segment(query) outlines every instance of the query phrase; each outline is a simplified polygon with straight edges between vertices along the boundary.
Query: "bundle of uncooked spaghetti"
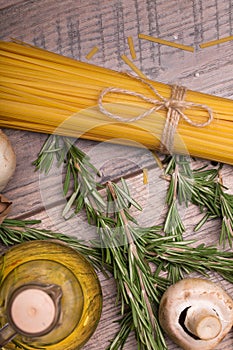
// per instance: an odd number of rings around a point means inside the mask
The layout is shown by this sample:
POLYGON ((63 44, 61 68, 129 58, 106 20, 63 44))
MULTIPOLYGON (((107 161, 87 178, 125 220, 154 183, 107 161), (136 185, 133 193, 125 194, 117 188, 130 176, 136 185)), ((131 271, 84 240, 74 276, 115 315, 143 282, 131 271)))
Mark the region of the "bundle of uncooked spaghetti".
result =
POLYGON ((180 153, 188 152, 190 155, 218 161, 233 164, 233 101, 231 100, 192 91, 132 76, 69 58, 21 43, 9 42, 0 42, 0 127, 21 129, 46 133, 52 133, 101 141, 121 142, 126 143, 131 140, 150 149, 161 149, 161 145, 169 151, 180 153), (165 127, 167 135, 163 134, 165 127))

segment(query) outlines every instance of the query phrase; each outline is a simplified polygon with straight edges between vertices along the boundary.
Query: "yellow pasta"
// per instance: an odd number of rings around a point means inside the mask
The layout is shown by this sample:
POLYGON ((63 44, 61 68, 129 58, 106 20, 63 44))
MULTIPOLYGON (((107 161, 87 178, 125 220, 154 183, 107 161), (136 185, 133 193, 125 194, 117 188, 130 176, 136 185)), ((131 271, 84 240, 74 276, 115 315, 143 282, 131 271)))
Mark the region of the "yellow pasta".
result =
POLYGON ((194 47, 181 44, 169 41, 162 39, 147 35, 143 34, 138 34, 138 36, 141 40, 142 39, 150 41, 164 45, 169 46, 180 49, 187 51, 194 52, 194 47))
MULTIPOLYGON (((123 54, 122 59, 142 78, 136 78, 132 76, 69 58, 21 43, 0 42, 0 127, 12 128, 84 138, 98 141, 121 142, 129 145, 133 141, 152 150, 160 149, 161 139, 168 110, 167 106, 171 93, 171 86, 157 82, 151 81, 123 54), (161 109, 147 114, 148 110, 155 106, 152 104, 161 99, 154 93, 147 83, 151 84, 165 101, 161 109), (129 123, 111 118, 111 114, 130 119, 141 115, 145 116, 129 123), (108 88, 112 88, 103 97, 103 105, 107 113, 100 110, 100 94, 108 88)), ((185 116, 195 123, 204 123, 208 117, 207 111, 195 104, 205 105, 213 111, 214 120, 206 127, 196 127, 181 118, 180 119, 174 139, 174 152, 185 153, 198 157, 233 164, 233 100, 226 99, 188 90, 185 99, 185 103, 194 103, 196 107, 191 107, 182 109, 185 116)))
POLYGON ((233 40, 233 36, 229 36, 219 39, 203 43, 198 46, 201 48, 205 48, 216 45, 227 42, 233 40))
POLYGON ((131 36, 127 38, 130 51, 130 52, 132 59, 136 59, 136 54, 133 41, 133 39, 131 36))
POLYGON ((99 48, 95 46, 95 48, 94 46, 86 56, 86 59, 89 60, 99 51, 99 48))
POLYGON ((144 185, 148 184, 149 180, 148 179, 148 169, 147 168, 143 168, 143 183, 144 185))
POLYGON ((140 77, 144 79, 148 78, 134 65, 134 64, 126 55, 122 55, 121 57, 126 64, 140 77))

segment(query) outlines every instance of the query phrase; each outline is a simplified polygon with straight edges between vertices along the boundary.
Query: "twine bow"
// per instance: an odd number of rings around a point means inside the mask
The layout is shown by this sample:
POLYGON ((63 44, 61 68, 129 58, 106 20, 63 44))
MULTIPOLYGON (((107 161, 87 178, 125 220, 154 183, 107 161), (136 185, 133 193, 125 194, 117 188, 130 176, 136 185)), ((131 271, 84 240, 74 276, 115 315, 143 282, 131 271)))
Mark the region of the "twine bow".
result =
POLYGON ((118 121, 126 123, 131 123, 142 119, 161 109, 167 109, 167 115, 162 137, 160 150, 163 151, 168 150, 170 153, 173 149, 174 137, 180 118, 182 118, 189 124, 195 127, 205 127, 213 121, 213 114, 211 109, 207 105, 190 102, 184 100, 186 89, 184 86, 172 85, 172 91, 169 99, 164 98, 150 83, 139 77, 133 77, 149 87, 153 92, 157 99, 148 97, 140 93, 116 87, 109 87, 101 91, 98 101, 98 104, 100 112, 109 117, 118 121), (152 104, 154 106, 139 115, 132 118, 125 118, 119 115, 111 113, 103 105, 103 98, 110 93, 118 93, 133 96, 152 104), (182 109, 201 109, 206 111, 208 115, 207 121, 200 123, 198 123, 190 119, 187 115, 183 113, 182 109))

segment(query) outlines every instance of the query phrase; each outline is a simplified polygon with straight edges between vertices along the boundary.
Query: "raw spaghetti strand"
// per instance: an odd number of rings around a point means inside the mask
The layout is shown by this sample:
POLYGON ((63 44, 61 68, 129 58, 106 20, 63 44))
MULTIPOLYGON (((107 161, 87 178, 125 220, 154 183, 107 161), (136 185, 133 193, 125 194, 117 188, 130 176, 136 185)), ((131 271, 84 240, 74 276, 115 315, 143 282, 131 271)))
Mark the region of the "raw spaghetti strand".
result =
POLYGON ((230 36, 226 37, 219 39, 203 43, 198 46, 203 49, 204 48, 205 48, 216 45, 220 44, 233 40, 233 36, 230 36))
POLYGON ((86 59, 89 60, 99 51, 99 48, 95 46, 95 48, 94 46, 86 56, 86 59))
POLYGON ((184 45, 182 44, 176 43, 162 39, 147 35, 143 34, 138 34, 139 39, 143 39, 146 40, 160 44, 176 48, 187 51, 192 52, 194 52, 194 48, 191 46, 184 45))
POLYGON ((133 38, 131 36, 127 38, 130 51, 131 56, 133 60, 136 59, 136 54, 134 46, 133 38))
POLYGON ((122 55, 121 57, 126 64, 140 77, 146 79, 148 78, 134 65, 134 64, 126 55, 122 55))

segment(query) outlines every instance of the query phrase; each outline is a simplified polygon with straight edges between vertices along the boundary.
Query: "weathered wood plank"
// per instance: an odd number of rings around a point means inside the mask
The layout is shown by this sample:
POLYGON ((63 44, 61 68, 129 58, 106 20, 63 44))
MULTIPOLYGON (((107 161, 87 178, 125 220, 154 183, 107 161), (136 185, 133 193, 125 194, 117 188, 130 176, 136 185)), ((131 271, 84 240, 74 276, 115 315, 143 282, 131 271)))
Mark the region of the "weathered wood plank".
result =
MULTIPOLYGON (((34 1, 0 0, 0 39, 7 40, 12 37, 43 47, 49 50, 85 61, 85 56, 93 46, 99 46, 99 52, 89 61, 95 64, 117 70, 130 70, 121 59, 122 53, 130 57, 127 36, 133 36, 137 58, 133 62, 150 78, 167 83, 178 83, 193 89, 226 97, 233 98, 233 75, 232 42, 205 49, 198 48, 200 43, 233 34, 233 0, 200 1, 166 1, 112 0, 93 1, 75 0, 40 0, 34 1), (139 32, 168 40, 194 46, 195 52, 191 53, 138 39, 139 32)), ((12 217, 34 218, 42 220, 42 227, 68 234, 77 234, 77 221, 68 223, 59 218, 64 203, 59 202, 57 195, 61 189, 56 175, 43 180, 30 164, 36 157, 47 135, 12 130, 6 130, 17 153, 17 167, 15 175, 4 192, 14 203, 12 217), (51 209, 46 201, 42 184, 49 189, 51 209)), ((79 146, 91 156, 103 173, 103 181, 118 179, 122 176, 127 177, 133 197, 144 207, 141 214, 134 213, 143 225, 155 224, 162 221, 166 208, 163 202, 167 184, 160 181, 158 169, 147 151, 116 146, 105 145, 79 139, 79 146), (143 184, 142 171, 144 167, 149 168, 149 185, 143 184)), ((118 318, 118 308, 114 306, 116 291, 114 281, 99 274, 104 296, 104 306, 101 321, 94 335, 83 349, 97 350, 105 348, 117 329, 118 325, 110 321, 118 318)), ((195 236, 192 229, 202 216, 196 208, 191 206, 184 211, 185 237, 197 238, 201 242, 215 245, 218 241, 220 226, 218 220, 206 223, 195 236)), ((223 171, 224 184, 233 192, 233 176, 232 167, 225 165, 223 171)), ((212 275, 211 279, 220 284, 233 296, 233 286, 216 275, 212 275)), ((233 343, 233 335, 231 331, 226 338, 216 349, 229 350, 233 343)), ((132 335, 126 346, 126 350, 133 350, 137 347, 132 335)), ((178 350, 179 348, 168 340, 168 350, 178 350)), ((202 160, 195 163, 196 167, 208 163, 202 160)), ((85 222, 85 215, 80 216, 82 228, 85 222)), ((83 232, 89 231, 84 227, 83 232)))
POLYGON ((0 0, 0 10, 6 9, 11 7, 12 6, 18 5, 24 1, 22 0, 0 0))

